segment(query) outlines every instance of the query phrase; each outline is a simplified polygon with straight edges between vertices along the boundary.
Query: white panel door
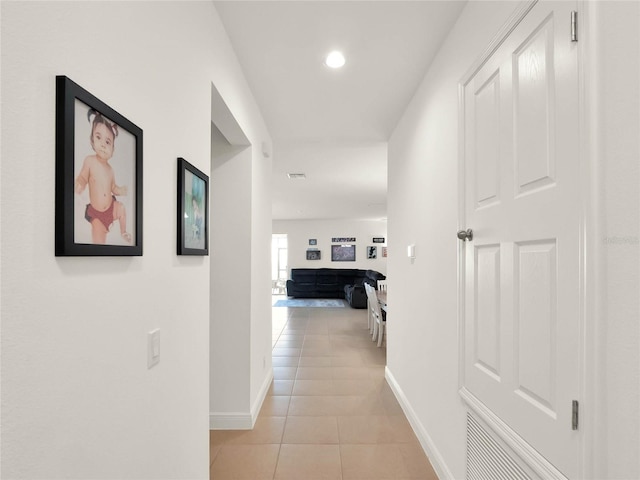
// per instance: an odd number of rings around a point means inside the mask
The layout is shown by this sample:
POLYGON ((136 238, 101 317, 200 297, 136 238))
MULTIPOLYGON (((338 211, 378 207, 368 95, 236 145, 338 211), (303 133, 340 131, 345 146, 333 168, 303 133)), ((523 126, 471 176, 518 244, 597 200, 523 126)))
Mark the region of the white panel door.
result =
POLYGON ((580 221, 579 190, 579 128, 577 61, 577 45, 570 40, 570 18, 577 2, 541 2, 536 4, 491 56, 464 84, 463 105, 465 185, 463 227, 473 229, 473 240, 465 242, 464 329, 464 387, 568 478, 577 478, 579 458, 578 433, 571 428, 572 400, 578 400, 580 389, 580 362, 579 243, 580 221))

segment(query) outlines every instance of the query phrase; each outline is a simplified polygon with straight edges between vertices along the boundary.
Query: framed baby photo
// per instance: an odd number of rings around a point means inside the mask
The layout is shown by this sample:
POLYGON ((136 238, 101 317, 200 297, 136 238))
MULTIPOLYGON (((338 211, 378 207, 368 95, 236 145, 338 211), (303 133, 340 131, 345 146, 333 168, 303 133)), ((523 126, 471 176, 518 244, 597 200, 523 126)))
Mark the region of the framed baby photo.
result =
POLYGON ((142 230, 143 194, 142 158, 143 144, 142 130, 119 113, 65 76, 56 76, 56 172, 55 205, 55 256, 142 256, 142 230))
POLYGON ((177 221, 177 255, 208 255, 209 218, 208 203, 208 197, 209 177, 182 158, 178 158, 177 221))

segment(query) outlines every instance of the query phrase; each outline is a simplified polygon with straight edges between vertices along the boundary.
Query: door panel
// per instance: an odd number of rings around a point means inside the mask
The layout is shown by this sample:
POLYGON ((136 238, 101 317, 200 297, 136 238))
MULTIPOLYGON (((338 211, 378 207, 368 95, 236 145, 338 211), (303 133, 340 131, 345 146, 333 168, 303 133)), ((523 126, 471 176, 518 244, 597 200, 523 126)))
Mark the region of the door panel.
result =
POLYGON ((576 478, 579 471, 579 433, 571 429, 571 401, 579 399, 581 368, 578 333, 580 329, 579 276, 579 137, 577 57, 576 45, 570 42, 569 18, 577 3, 560 1, 537 3, 490 57, 464 84, 463 103, 465 185, 463 226, 474 230, 474 240, 465 243, 464 328, 464 387, 567 477, 576 478))
POLYGON ((476 195, 477 207, 482 207, 496 203, 499 199, 498 188, 499 184, 498 167, 499 150, 498 145, 499 123, 499 71, 495 73, 474 95, 475 107, 475 143, 477 168, 475 170, 476 195))
POLYGON ((526 192, 553 183, 555 167, 554 150, 554 117, 555 105, 554 96, 555 88, 553 36, 554 30, 554 16, 550 15, 531 36, 522 43, 513 54, 513 89, 515 141, 514 150, 518 193, 526 192))
POLYGON ((515 310, 517 314, 515 318, 515 326, 517 346, 514 359, 516 363, 515 374, 516 391, 525 401, 556 419, 556 405, 555 386, 558 380, 556 370, 557 317, 556 304, 557 281, 555 272, 557 268, 555 240, 529 243, 517 243, 514 283, 516 287, 515 310))
POLYGON ((475 332, 475 345, 476 367, 497 381, 500 381, 500 350, 499 346, 500 340, 500 249, 498 245, 488 245, 476 250, 476 273, 477 277, 475 284, 477 290, 474 295, 476 299, 475 332))

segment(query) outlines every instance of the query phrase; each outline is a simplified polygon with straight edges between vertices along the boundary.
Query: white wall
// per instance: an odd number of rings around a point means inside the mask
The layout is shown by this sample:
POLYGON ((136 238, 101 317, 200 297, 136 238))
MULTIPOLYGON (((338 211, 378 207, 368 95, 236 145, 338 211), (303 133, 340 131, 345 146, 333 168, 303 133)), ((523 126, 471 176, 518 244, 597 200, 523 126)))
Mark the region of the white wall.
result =
POLYGON ((388 212, 389 234, 394 240, 389 253, 388 273, 391 278, 402 278, 403 289, 390 289, 389 301, 394 307, 394 321, 388 325, 387 365, 390 373, 398 383, 422 426, 433 442, 432 461, 443 460, 445 471, 438 472, 457 479, 465 477, 465 410, 458 394, 457 258, 457 232, 458 82, 518 4, 509 2, 469 2, 439 53, 391 138, 389 145, 388 212), (416 257, 413 263, 404 254, 408 244, 416 244, 416 257))
MULTIPOLYGON (((2 7, 2 319, 2 478, 93 478, 143 479, 208 478, 208 406, 209 257, 177 257, 175 215, 176 157, 182 156, 205 172, 210 170, 211 83, 215 84, 251 140, 259 143, 267 134, 213 5, 207 2, 2 2, 2 7), (144 256, 132 258, 54 258, 55 75, 65 74, 141 127, 144 132, 144 256), (161 329, 161 360, 155 368, 147 369, 147 331, 161 329)), ((251 235, 263 235, 267 258, 271 229, 247 217, 251 235)), ((269 269, 254 263, 250 271, 268 285, 269 269)), ((268 193, 263 184, 252 195, 252 203, 268 193)), ((265 317, 256 301, 250 315, 265 317)))
POLYGON ((249 343, 250 331, 251 303, 246 298, 250 295, 251 259, 251 185, 247 180, 251 178, 251 148, 247 147, 238 152, 235 148, 231 157, 219 165, 214 158, 211 181, 211 265, 211 320, 210 343, 211 350, 210 365, 210 428, 224 427, 221 417, 248 415, 250 407, 250 347, 249 343), (242 283, 246 288, 237 288, 242 283))
POLYGON ((601 176, 599 180, 600 208, 603 235, 599 246, 603 254, 602 302, 601 337, 604 350, 600 358, 604 373, 604 380, 597 400, 605 405, 604 411, 605 427, 601 454, 599 476, 614 479, 640 478, 640 216, 640 2, 602 2, 595 5, 597 63, 594 70, 599 74, 594 86, 599 97, 597 121, 597 144, 599 149, 596 158, 601 176))
MULTIPOLYGON (((211 326, 210 339, 211 349, 210 428, 252 428, 272 378, 271 359, 270 247, 271 231, 271 158, 263 156, 263 144, 270 145, 271 139, 257 106, 246 100, 252 98, 250 90, 242 77, 241 69, 234 56, 229 68, 236 76, 214 81, 212 112, 217 127, 212 127, 212 213, 211 326), (230 88, 245 93, 235 102, 229 102, 235 98, 227 93, 230 88)), ((221 34, 220 42, 228 44, 226 36, 221 34)), ((220 33, 225 31, 217 19, 220 33)))
POLYGON ((386 221, 368 220, 273 220, 273 234, 288 234, 288 263, 289 273, 291 268, 350 268, 375 270, 386 275, 387 269, 387 258, 382 258, 382 247, 388 245, 386 221), (331 262, 331 239, 335 237, 355 237, 356 253, 356 262, 331 262), (321 252, 321 260, 306 260, 306 250, 310 248, 318 248, 321 252), (367 259, 367 246, 378 246, 376 259, 367 259), (385 244, 374 244, 371 240, 375 237, 385 237, 385 244), (313 246, 309 245, 309 239, 317 239, 317 245, 313 246))
MULTIPOLYGON (((404 395, 442 478, 465 478, 465 410, 458 394, 457 263, 458 116, 458 83, 518 4, 511 2, 469 2, 430 69, 391 138, 389 145, 388 209, 390 244, 388 271, 390 278, 402 278, 403 289, 390 291, 390 300, 394 307, 394 322, 390 323, 387 351, 388 372, 404 395), (417 256, 413 264, 403 255, 406 244, 415 243, 417 256)), ((597 3, 601 15, 594 20, 597 32, 600 64, 592 67, 600 76, 595 83, 600 96, 601 122, 594 130, 597 135, 599 174, 594 190, 600 204, 603 236, 628 239, 606 247, 603 257, 594 259, 607 276, 597 280, 600 307, 606 318, 598 319, 603 339, 594 347, 603 363, 596 401, 604 415, 590 417, 597 423, 606 421, 605 438, 595 438, 595 478, 637 479, 640 475, 638 464, 638 364, 638 291, 638 223, 640 208, 638 193, 638 4, 634 2, 597 3)))
MULTIPOLYGON (((250 398, 252 419, 256 419, 263 400, 269 388, 272 375, 271 272, 271 251, 272 215, 271 206, 272 185, 271 181, 272 163, 271 158, 262 155, 262 143, 254 143, 254 158, 252 164, 252 196, 251 205, 252 209, 251 224, 251 312, 250 335, 250 398)), ((266 138, 268 145, 271 138, 266 138)))

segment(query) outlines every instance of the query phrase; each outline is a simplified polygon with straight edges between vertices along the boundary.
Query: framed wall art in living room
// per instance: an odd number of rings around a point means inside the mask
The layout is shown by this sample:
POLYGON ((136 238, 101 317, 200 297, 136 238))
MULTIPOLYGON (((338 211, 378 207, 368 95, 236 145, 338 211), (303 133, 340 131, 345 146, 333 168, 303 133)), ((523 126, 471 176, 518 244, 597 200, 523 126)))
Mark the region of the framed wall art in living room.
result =
POLYGON ((142 256, 142 184, 142 130, 112 108, 65 76, 56 76, 56 173, 55 206, 55 256, 142 256))
POLYGON ((356 245, 331 245, 331 261, 356 261, 355 251, 356 245))
POLYGON ((177 255, 208 255, 208 246, 209 226, 208 195, 209 177, 183 158, 178 158, 177 215, 177 255))
POLYGON ((306 252, 306 259, 309 260, 321 260, 321 251, 319 250, 308 249, 306 252))

